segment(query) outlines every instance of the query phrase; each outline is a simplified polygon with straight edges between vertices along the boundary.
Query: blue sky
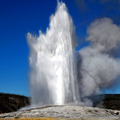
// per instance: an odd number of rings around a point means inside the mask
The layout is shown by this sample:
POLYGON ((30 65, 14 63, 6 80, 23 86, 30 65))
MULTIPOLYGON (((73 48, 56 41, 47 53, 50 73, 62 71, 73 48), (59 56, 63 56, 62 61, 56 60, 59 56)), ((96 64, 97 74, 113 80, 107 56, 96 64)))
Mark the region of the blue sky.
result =
MULTIPOLYGON (((12 93, 24 95, 29 96, 29 81, 28 77, 29 69, 29 65, 28 60, 29 50, 26 39, 26 35, 29 31, 30 32, 34 34, 38 34, 38 30, 42 30, 44 33, 49 25, 49 19, 50 15, 55 13, 56 8, 57 4, 57 0, 4 0, 0 0, 0 92, 8 93, 12 93)), ((114 23, 118 25, 120 25, 120 0, 64 0, 62 1, 66 3, 69 13, 73 20, 76 27, 76 35, 78 39, 78 45, 77 49, 79 49, 84 47, 89 44, 84 40, 86 35, 86 30, 90 23, 94 21, 95 19, 99 18, 108 17, 112 19, 113 19, 114 23)), ((107 90, 107 93, 120 93, 120 87, 119 85, 116 87, 114 87, 114 91, 111 89, 107 90)))

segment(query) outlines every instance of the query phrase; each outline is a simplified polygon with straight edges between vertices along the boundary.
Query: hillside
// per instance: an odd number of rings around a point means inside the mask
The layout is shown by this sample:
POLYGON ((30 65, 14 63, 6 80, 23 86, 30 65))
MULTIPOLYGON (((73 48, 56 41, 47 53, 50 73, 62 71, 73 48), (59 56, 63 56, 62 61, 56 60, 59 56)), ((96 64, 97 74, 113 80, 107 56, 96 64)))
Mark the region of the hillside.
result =
MULTIPOLYGON (((22 107, 23 107, 30 104, 30 98, 23 96, 19 95, 9 94, 0 93, 0 113, 6 113, 16 111, 22 107)), ((105 108, 106 109, 120 110, 120 94, 104 94, 106 95, 100 94, 102 95, 98 95, 90 97, 90 98, 93 102, 93 107, 105 108)))
POLYGON ((116 110, 120 110, 120 94, 103 94, 99 95, 93 96, 91 98, 93 102, 93 106, 96 107, 109 109, 116 110))
POLYGON ((30 104, 30 98, 24 96, 11 94, 0 93, 0 113, 6 113, 16 111, 22 107, 26 106, 26 105, 30 104))
POLYGON ((103 104, 107 109, 112 109, 116 110, 114 109, 120 110, 120 94, 110 94, 112 95, 107 94, 106 96, 105 94, 105 97, 103 101, 104 101, 103 104))

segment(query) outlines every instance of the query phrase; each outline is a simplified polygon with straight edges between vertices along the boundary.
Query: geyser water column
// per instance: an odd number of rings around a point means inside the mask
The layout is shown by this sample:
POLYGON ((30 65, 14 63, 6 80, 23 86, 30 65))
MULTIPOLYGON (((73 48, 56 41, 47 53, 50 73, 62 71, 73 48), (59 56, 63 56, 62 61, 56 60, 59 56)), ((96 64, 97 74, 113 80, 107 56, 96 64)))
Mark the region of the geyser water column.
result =
POLYGON ((30 54, 29 59, 31 71, 30 74, 30 80, 32 99, 32 105, 36 105, 59 104, 61 105, 67 103, 67 102, 76 101, 76 95, 77 90, 74 89, 78 88, 75 86, 77 81, 76 80, 76 73, 74 60, 75 60, 74 56, 75 46, 74 39, 75 41, 75 32, 73 22, 70 16, 67 11, 66 5, 63 3, 58 1, 57 9, 55 15, 51 15, 50 20, 49 28, 47 28, 46 33, 47 34, 43 34, 40 30, 39 32, 39 36, 33 36, 33 35, 29 33, 27 34, 27 38, 30 49, 30 54))

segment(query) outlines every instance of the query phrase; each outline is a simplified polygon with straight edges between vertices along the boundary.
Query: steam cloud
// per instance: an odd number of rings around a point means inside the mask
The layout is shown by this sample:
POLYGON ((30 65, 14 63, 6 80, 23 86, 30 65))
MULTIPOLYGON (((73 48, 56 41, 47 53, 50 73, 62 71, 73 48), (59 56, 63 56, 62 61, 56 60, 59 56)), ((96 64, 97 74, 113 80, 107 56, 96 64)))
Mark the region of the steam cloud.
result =
POLYGON ((86 40, 90 42, 90 45, 80 50, 79 51, 77 57, 77 62, 75 67, 75 60, 74 56, 75 48, 75 31, 72 19, 71 18, 64 3, 58 1, 58 4, 56 13, 50 17, 50 26, 47 30, 45 35, 40 31, 38 37, 28 33, 27 38, 30 49, 30 66, 31 68, 30 79, 32 98, 32 102, 31 104, 36 106, 40 105, 53 104, 65 104, 68 102, 75 102, 86 105, 92 105, 92 102, 87 98, 90 96, 95 94, 99 94, 101 88, 107 88, 113 85, 115 80, 120 76, 120 60, 118 56, 118 52, 120 40, 120 27, 114 24, 112 20, 108 18, 98 19, 91 23, 87 30, 87 35, 86 40))
POLYGON ((108 18, 104 18, 102 19, 98 19, 93 22, 88 28, 87 30, 87 34, 88 34, 86 38, 87 41, 90 41, 90 46, 87 47, 80 50, 78 56, 78 80, 80 84, 79 90, 80 92, 81 98, 84 102, 84 98, 85 98, 92 95, 100 93, 100 89, 109 87, 114 84, 114 82, 118 77, 120 74, 120 59, 116 57, 117 51, 119 46, 118 46, 120 42, 120 27, 114 24, 112 20, 108 18))

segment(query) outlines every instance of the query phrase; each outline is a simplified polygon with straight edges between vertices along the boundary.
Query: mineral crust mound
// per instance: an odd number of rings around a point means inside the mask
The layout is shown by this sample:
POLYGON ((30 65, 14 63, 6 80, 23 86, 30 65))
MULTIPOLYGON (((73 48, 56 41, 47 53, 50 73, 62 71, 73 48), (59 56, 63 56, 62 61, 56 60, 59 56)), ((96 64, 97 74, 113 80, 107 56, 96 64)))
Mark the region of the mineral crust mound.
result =
POLYGON ((98 108, 82 106, 78 106, 64 105, 56 105, 54 106, 47 106, 39 108, 26 110, 20 111, 9 113, 0 114, 0 120, 5 120, 3 119, 10 120, 16 120, 14 119, 21 120, 31 120, 29 119, 38 120, 120 120, 120 111, 118 110, 114 110, 98 108))

